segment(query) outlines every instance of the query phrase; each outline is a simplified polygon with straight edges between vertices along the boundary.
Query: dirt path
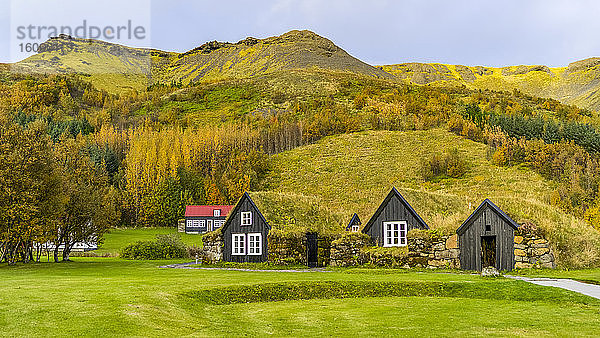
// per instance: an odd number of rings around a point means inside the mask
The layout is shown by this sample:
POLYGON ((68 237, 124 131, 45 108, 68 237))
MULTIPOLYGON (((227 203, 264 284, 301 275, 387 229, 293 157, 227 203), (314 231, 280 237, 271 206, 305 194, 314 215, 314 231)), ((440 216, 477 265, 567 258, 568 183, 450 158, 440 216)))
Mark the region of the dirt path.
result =
POLYGON ((589 284, 569 279, 536 278, 532 278, 517 276, 506 276, 506 277, 524 281, 538 285, 561 288, 599 299, 600 299, 600 285, 589 284))

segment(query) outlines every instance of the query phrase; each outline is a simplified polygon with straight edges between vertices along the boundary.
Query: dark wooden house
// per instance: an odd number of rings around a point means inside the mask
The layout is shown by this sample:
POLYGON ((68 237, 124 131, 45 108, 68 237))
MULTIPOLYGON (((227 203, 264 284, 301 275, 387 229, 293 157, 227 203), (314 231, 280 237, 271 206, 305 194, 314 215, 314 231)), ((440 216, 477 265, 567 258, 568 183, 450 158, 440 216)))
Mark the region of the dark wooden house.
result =
POLYGON ((267 237, 271 228, 267 221, 251 198, 248 193, 245 193, 234 207, 222 228, 223 242, 223 260, 229 262, 265 262, 268 257, 267 237))
POLYGON ((508 271, 513 270, 515 264, 514 251, 514 231, 518 228, 518 224, 507 215, 497 206, 488 199, 485 199, 481 204, 457 230, 459 240, 460 258, 461 269, 481 271, 485 267, 492 266, 500 270, 504 270, 508 271))
POLYGON ((378 246, 388 247, 407 246, 407 232, 413 229, 430 229, 425 222, 417 213, 400 193, 394 188, 393 188, 370 219, 361 232, 367 234, 375 240, 378 246))
POLYGON ((359 217, 355 212, 346 228, 346 231, 353 232, 359 232, 360 230, 360 226, 362 225, 361 221, 359 217))
POLYGON ((219 229, 224 224, 227 217, 233 206, 227 205, 203 205, 201 206, 186 206, 185 217, 185 232, 189 234, 201 234, 219 229))

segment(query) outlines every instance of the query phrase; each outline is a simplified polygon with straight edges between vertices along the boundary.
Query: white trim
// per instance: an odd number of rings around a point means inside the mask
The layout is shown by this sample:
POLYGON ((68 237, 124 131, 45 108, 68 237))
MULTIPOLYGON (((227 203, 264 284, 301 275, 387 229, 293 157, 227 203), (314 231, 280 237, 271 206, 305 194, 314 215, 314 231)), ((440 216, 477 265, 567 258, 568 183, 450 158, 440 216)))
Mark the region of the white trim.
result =
POLYGON ((193 220, 192 223, 192 227, 199 227, 200 225, 200 221, 198 220, 193 220))
POLYGON ((199 223, 200 228, 201 227, 205 227, 205 220, 200 220, 199 223))
POLYGON ((383 222, 382 230, 383 234, 383 247, 401 247, 407 245, 407 236, 408 226, 406 221, 390 221, 388 222, 383 222))
POLYGON ((241 256, 246 255, 246 235, 244 234, 232 234, 232 255, 237 256, 241 256))
POLYGON ((216 209, 214 210, 213 211, 213 217, 220 217, 221 215, 221 211, 220 209, 216 209))
POLYGON ((262 255, 262 233, 250 233, 246 236, 248 236, 247 242, 248 250, 247 249, 249 255, 257 256, 262 255))
POLYGON ((250 211, 246 211, 240 213, 241 226, 251 226, 252 224, 252 212, 250 211))
POLYGON ((186 226, 188 227, 192 227, 193 221, 191 220, 187 220, 186 222, 186 226))
POLYGON ((214 227, 213 229, 213 220, 207 219, 209 220, 206 220, 207 227, 207 231, 213 231, 214 227))
POLYGON ((358 225, 353 225, 351 228, 351 232, 358 232, 360 228, 360 226, 358 225))

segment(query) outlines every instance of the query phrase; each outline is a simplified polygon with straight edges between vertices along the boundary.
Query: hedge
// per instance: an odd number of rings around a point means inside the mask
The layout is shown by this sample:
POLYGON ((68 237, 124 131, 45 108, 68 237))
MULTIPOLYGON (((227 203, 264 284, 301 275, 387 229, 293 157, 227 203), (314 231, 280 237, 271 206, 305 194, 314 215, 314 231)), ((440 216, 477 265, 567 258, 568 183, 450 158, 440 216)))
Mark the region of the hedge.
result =
POLYGON ((155 241, 140 241, 127 245, 121 252, 121 257, 128 259, 153 260, 165 259, 184 258, 188 257, 187 248, 178 235, 158 235, 155 241))

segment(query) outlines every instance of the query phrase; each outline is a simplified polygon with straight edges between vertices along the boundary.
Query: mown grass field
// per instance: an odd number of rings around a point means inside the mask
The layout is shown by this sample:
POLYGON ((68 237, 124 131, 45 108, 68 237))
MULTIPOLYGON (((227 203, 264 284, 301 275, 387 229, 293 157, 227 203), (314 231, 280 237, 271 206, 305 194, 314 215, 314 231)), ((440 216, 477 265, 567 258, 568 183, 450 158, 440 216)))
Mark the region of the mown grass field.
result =
POLYGON ((302 194, 321 198, 322 204, 348 221, 355 211, 365 224, 394 185, 431 227, 452 234, 485 198, 489 198, 519 223, 531 221, 543 229, 554 246, 559 262, 571 267, 582 267, 596 264, 600 259, 600 234, 583 221, 565 213, 550 203, 551 194, 556 185, 524 166, 504 167, 496 166, 489 160, 487 146, 439 129, 434 130, 398 132, 390 131, 368 131, 325 138, 316 143, 279 154, 273 157, 273 169, 265 183, 266 189, 275 191, 302 194), (421 160, 429 158, 436 153, 443 154, 455 147, 468 164, 468 171, 463 177, 442 179, 426 183, 419 173, 421 160))
POLYGON ((130 244, 139 241, 154 240, 157 235, 167 235, 172 234, 179 235, 182 240, 186 245, 190 246, 194 245, 200 247, 202 246, 201 236, 182 233, 178 233, 176 228, 118 228, 114 229, 111 229, 110 232, 104 235, 104 241, 95 252, 99 255, 108 254, 115 255, 119 253, 121 249, 130 244))
POLYGON ((317 273, 252 272, 205 270, 159 269, 160 261, 129 261, 113 258, 74 258, 75 262, 58 264, 46 263, 12 267, 0 266, 0 336, 175 336, 190 335, 199 336, 266 335, 285 336, 332 335, 337 336, 405 335, 432 336, 482 335, 503 336, 595 336, 600 330, 600 301, 562 290, 547 288, 509 279, 485 279, 477 275, 391 270, 356 269, 317 273), (302 281, 365 282, 409 282, 421 284, 436 283, 453 287, 454 292, 445 296, 403 297, 377 297, 334 299, 318 299, 327 295, 314 295, 316 299, 216 305, 201 302, 185 296, 187 292, 215 288, 243 287, 267 283, 293 283, 302 281))

